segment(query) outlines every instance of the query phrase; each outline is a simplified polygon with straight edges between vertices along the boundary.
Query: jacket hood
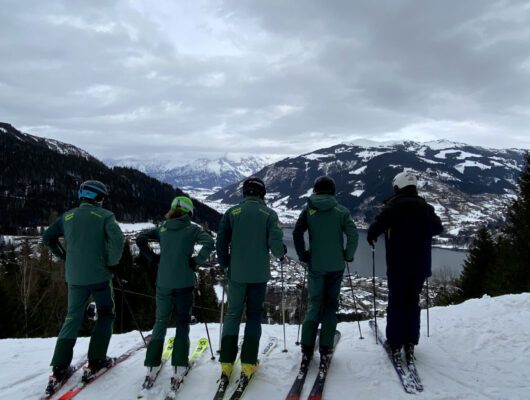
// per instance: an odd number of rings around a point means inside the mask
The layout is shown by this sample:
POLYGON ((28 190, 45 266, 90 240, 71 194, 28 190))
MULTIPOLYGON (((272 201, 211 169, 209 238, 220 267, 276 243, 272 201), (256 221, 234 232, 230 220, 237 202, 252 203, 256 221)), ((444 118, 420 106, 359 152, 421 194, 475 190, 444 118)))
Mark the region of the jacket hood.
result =
POLYGON ((261 198, 257 196, 245 196, 241 203, 247 202, 249 201, 253 201, 257 202, 261 204, 266 204, 264 200, 261 198))
POLYGON ((335 196, 326 194, 314 194, 309 197, 308 202, 308 207, 322 211, 325 211, 333 208, 337 206, 338 204, 337 200, 336 200, 335 196))
POLYGON ((190 225, 191 221, 189 215, 185 215, 178 218, 171 219, 164 222, 162 226, 169 230, 179 230, 184 228, 190 225))

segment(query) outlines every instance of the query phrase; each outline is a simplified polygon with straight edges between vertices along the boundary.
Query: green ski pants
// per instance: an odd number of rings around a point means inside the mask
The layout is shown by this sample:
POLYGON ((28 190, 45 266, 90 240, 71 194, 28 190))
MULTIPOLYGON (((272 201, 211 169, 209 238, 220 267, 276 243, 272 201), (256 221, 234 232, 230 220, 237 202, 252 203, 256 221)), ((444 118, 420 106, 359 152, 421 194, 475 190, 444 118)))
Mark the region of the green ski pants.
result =
POLYGON ((176 318, 176 333, 173 347, 172 358, 172 366, 187 366, 190 343, 189 336, 191 317, 191 313, 193 302, 193 293, 194 287, 175 289, 162 288, 157 286, 156 293, 156 320, 153 329, 152 338, 148 346, 144 363, 145 366, 152 367, 160 365, 164 342, 168 326, 170 322, 173 309, 175 310, 176 318))
POLYGON ((88 285, 68 285, 68 305, 66 318, 59 333, 53 357, 50 365, 59 368, 67 367, 71 363, 73 355, 73 350, 78 334, 80 328, 84 320, 86 304, 91 295, 97 306, 98 318, 93 329, 88 351, 88 360, 100 360, 105 359, 112 332, 113 323, 115 318, 114 292, 111 280, 96 284, 88 285))
POLYGON ((319 322, 321 325, 320 342, 320 348, 328 350, 333 348, 334 338, 337 322, 337 313, 339 306, 340 289, 343 275, 343 271, 323 272, 317 272, 309 271, 308 276, 308 310, 303 324, 301 341, 303 350, 313 354, 319 322))
POLYGON ((246 305, 246 323, 243 343, 241 353, 241 363, 255 364, 257 361, 261 331, 261 320, 263 312, 263 303, 265 299, 266 289, 267 283, 241 283, 229 280, 228 291, 228 308, 224 318, 221 346, 220 362, 233 363, 237 357, 239 328, 245 305, 246 305))

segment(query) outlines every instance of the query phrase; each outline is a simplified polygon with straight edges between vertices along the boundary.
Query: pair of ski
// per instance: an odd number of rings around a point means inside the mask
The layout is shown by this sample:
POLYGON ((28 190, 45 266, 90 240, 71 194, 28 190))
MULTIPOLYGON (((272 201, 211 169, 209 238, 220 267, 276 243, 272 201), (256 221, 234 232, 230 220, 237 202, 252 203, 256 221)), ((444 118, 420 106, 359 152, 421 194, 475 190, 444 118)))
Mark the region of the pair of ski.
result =
MULTIPOLYGON (((231 395, 230 400, 238 400, 242 398, 246 390, 253 378, 255 373, 248 379, 242 374, 240 378, 237 382, 237 386, 235 390, 231 395)), ((228 377, 222 374, 221 377, 218 382, 219 382, 218 388, 214 396, 213 400, 223 400, 230 382, 228 377)), ((278 338, 274 337, 270 337, 267 343, 261 353, 261 359, 267 358, 278 344, 278 338)), ((241 348, 241 345, 238 347, 241 348)))
POLYGON ((418 373, 414 360, 410 360, 404 367, 403 363, 398 364, 394 361, 390 347, 386 343, 383 338, 384 337, 376 324, 373 320, 369 320, 369 325, 376 336, 378 342, 385 350, 399 378, 405 392, 412 394, 422 392, 424 388, 418 373))
MULTIPOLYGON (((73 398, 86 387, 115 366, 130 358, 132 355, 145 347, 145 343, 142 342, 134 346, 118 357, 114 359, 114 363, 108 367, 100 370, 87 381, 81 381, 58 398, 58 400, 69 400, 73 398)), ((71 367, 69 373, 63 380, 53 387, 53 390, 44 395, 41 400, 51 399, 56 393, 66 385, 69 379, 73 376, 76 371, 80 369, 86 364, 85 359, 71 367)), ((145 338, 146 342, 150 341, 151 337, 150 335, 145 338)))
MULTIPOLYGON (((194 350, 189 358, 188 366, 183 376, 187 376, 191 369, 202 356, 206 350, 209 344, 208 340, 205 338, 200 338, 194 350)), ((164 400, 173 400, 177 398, 177 394, 183 382, 183 380, 172 385, 168 393, 165 395, 164 400)), ((170 358, 171 354, 170 351, 168 356, 167 354, 165 361, 163 359, 163 364, 170 358)), ((144 397, 139 397, 136 399, 141 399, 144 397)), ((163 365, 161 363, 161 368, 163 365)))
MULTIPOLYGON (((321 362, 319 365, 318 375, 315 379, 312 389, 308 397, 308 400, 318 400, 322 399, 326 379, 329 369, 333 354, 332 352, 328 356, 327 362, 321 362)), ((297 400, 301 399, 302 392, 309 368, 311 359, 309 362, 301 364, 296 378, 285 400, 297 400)), ((341 335, 340 331, 336 331, 334 338, 334 349, 335 349, 340 339, 341 335)))

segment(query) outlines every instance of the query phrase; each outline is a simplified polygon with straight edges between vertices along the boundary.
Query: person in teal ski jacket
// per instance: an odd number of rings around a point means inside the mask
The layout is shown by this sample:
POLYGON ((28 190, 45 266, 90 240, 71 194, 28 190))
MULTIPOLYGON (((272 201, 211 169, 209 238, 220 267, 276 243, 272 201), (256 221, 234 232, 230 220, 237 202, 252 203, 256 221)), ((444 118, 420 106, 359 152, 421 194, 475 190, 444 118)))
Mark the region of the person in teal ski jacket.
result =
POLYGON ((246 305, 246 325, 241 354, 242 374, 240 379, 249 379, 256 370, 258 350, 261 333, 261 320, 267 283, 271 277, 270 270, 270 251, 274 257, 280 258, 285 255, 286 249, 283 243, 283 232, 276 213, 264 203, 266 191, 264 181, 253 176, 244 181, 242 189, 244 198, 242 202, 226 211, 222 218, 219 226, 216 247, 220 267, 228 273, 228 308, 223 325, 220 360, 222 369, 222 378, 228 382, 238 351, 238 341, 239 327, 244 309, 246 305))
POLYGON ((43 241, 57 257, 65 261, 65 277, 68 287, 68 306, 66 318, 59 333, 51 365, 53 369, 46 392, 53 395, 57 385, 70 375, 72 371, 70 365, 73 355, 73 350, 79 330, 84 320, 86 303, 91 295, 94 300, 99 314, 91 336, 88 352, 88 367, 82 379, 87 380, 96 372, 111 365, 114 361, 106 355, 112 333, 115 312, 114 293, 112 283, 112 267, 117 265, 122 255, 124 243, 124 236, 112 212, 101 207, 108 194, 107 186, 98 181, 90 180, 81 183, 78 194, 81 205, 64 213, 43 232, 43 241), (59 237, 64 237, 66 244, 66 250, 60 245, 59 237))
POLYGON ((198 225, 191 222, 194 210, 193 201, 187 197, 179 196, 174 199, 166 216, 166 221, 159 227, 140 234, 136 241, 142 255, 153 265, 158 265, 158 270, 156 284, 156 318, 151 340, 148 346, 144 364, 147 368, 147 373, 143 387, 150 387, 161 365, 161 359, 167 328, 171 318, 172 310, 176 311, 176 333, 173 345, 172 362, 174 373, 171 379, 171 383, 174 388, 182 382, 188 365, 188 355, 190 346, 189 335, 194 288, 196 283, 196 273, 197 266, 207 261, 214 247, 214 239, 198 225), (151 250, 148 241, 160 242, 160 254, 158 255, 151 250), (194 256, 195 245, 202 246, 198 254, 194 256))
POLYGON ((302 363, 308 364, 313 355, 319 323, 321 327, 319 343, 320 361, 325 364, 333 350, 337 318, 336 314, 339 306, 340 289, 346 262, 352 262, 358 243, 358 232, 348 209, 338 203, 335 197, 335 182, 329 176, 321 176, 315 180, 313 194, 309 197, 306 208, 301 212, 293 231, 293 237, 296 251, 300 261, 308 265, 308 309, 303 323, 301 344, 302 352, 302 363), (307 230, 309 234, 309 249, 306 249, 304 234, 307 230))

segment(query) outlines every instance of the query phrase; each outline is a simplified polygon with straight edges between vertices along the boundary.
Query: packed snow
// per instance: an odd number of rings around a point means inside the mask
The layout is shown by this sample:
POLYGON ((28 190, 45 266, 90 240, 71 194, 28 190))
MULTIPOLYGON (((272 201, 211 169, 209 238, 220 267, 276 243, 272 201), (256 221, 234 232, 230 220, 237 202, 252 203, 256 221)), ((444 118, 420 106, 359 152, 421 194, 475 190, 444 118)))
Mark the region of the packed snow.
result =
MULTIPOLYGON (((518 400, 529 399, 530 345, 528 338, 530 327, 530 293, 493 298, 487 297, 468 301, 458 306, 431 308, 430 313, 430 338, 426 337, 426 311, 422 313, 421 343, 416 350, 417 366, 425 387, 425 391, 414 398, 434 400, 503 399, 518 400)), ((414 397, 404 392, 386 355, 376 342, 365 320, 361 325, 364 340, 360 340, 357 323, 340 323, 337 327, 343 334, 331 365, 324 393, 324 399, 400 400, 414 397)), ((55 338, 38 339, 0 339, 0 355, 4 366, 0 375, 0 398, 13 400, 38 398, 44 389, 50 369, 48 365, 55 345, 55 338)), ((283 353, 282 325, 263 325, 262 347, 268 338, 275 335, 280 341, 269 357, 262 358, 260 367, 245 396, 246 400, 284 399, 296 375, 300 357, 300 349, 296 345, 297 325, 287 326, 287 353, 283 353)), ((144 349, 90 385, 78 395, 76 399, 110 399, 117 400, 134 398, 143 380, 144 349)), ((177 398, 184 399, 208 399, 213 397, 220 370, 218 361, 212 361, 207 351, 187 377, 177 398)), ((137 331, 112 337, 109 354, 116 357, 141 339, 137 331)), ((153 398, 162 398, 162 391, 169 386, 170 368, 165 368, 153 389, 153 398)), ((81 359, 87 351, 88 338, 80 338, 75 348, 74 361, 81 359)), ((317 363, 313 362, 304 388, 303 399, 308 395, 317 371, 317 363)), ((218 349, 219 325, 211 323, 209 327, 214 353, 218 349)), ((191 326, 191 343, 205 336, 204 324, 191 326)), ((78 371, 69 384, 75 383, 80 376, 78 371)), ((235 389, 233 381, 228 390, 229 394, 235 389)), ((379 319, 383 333, 385 321, 379 319)), ((237 365, 234 374, 240 374, 237 365)))

